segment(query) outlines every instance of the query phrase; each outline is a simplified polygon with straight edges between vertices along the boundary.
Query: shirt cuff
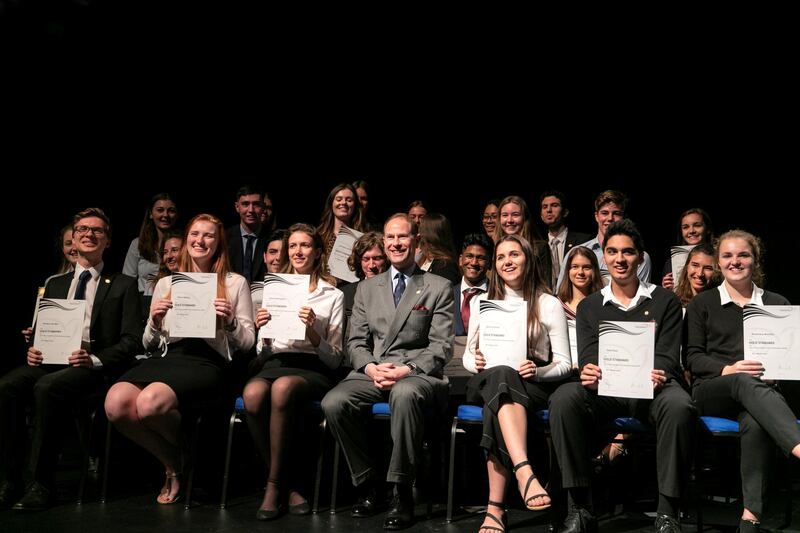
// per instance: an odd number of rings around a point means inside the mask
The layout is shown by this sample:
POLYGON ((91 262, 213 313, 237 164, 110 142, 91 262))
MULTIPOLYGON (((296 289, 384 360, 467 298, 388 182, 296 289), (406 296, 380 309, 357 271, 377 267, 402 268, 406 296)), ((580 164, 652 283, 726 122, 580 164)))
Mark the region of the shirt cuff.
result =
POLYGON ((102 369, 103 365, 100 359, 95 355, 89 354, 90 359, 91 358, 93 365, 93 369, 102 369))

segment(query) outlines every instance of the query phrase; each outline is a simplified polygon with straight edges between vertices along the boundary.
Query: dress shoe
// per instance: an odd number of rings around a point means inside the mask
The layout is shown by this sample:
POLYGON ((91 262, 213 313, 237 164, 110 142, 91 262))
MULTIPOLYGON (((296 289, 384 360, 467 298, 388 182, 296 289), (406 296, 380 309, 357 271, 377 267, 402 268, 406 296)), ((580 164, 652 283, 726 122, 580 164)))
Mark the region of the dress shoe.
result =
POLYGON ((557 529, 557 533, 597 533, 598 530, 596 518, 585 509, 574 506, 571 506, 560 528, 557 529))
POLYGON ((680 523, 678 519, 662 514, 658 514, 655 521, 655 533, 679 533, 682 531, 680 523))
POLYGON ((5 509, 9 508, 19 499, 21 491, 19 490, 19 486, 9 481, 2 481, 0 484, 0 509, 5 509))
POLYGON ((400 530, 410 527, 414 521, 414 506, 413 497, 406 495, 395 494, 392 501, 391 505, 383 524, 383 529, 388 530, 400 530))
POLYGON ((25 495, 11 508, 15 510, 28 511, 39 511, 47 509, 51 506, 51 491, 43 485, 34 481, 28 488, 25 495))
POLYGON ((373 485, 369 484, 368 486, 362 487, 357 487, 358 498, 351 511, 351 516, 357 518, 363 518, 372 516, 378 511, 378 500, 377 491, 373 485))
POLYGON ((310 514, 311 510, 310 504, 306 501, 295 505, 289 505, 288 510, 289 514, 296 515, 306 515, 310 514))
POLYGON ((268 510, 266 509, 258 509, 256 516, 256 519, 260 521, 269 521, 274 520, 282 516, 285 509, 283 505, 279 505, 277 509, 268 510))
POLYGON ((740 522, 737 531, 739 533, 765 533, 769 531, 760 527, 760 522, 756 522, 744 519, 740 519, 740 522))

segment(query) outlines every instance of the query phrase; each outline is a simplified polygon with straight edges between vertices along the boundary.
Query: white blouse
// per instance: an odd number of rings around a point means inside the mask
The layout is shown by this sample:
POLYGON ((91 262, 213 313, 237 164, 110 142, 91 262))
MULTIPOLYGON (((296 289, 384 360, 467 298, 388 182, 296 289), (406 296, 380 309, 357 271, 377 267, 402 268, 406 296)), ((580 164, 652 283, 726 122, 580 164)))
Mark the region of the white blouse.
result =
MULTIPOLYGON (((227 300, 233 305, 236 326, 232 331, 228 331, 224 328, 216 330, 216 336, 212 339, 204 339, 211 347, 229 361, 233 352, 238 350, 245 351, 251 348, 255 340, 255 327, 253 319, 252 303, 248 283, 243 276, 233 273, 228 273, 225 282, 227 300)), ((143 343, 147 351, 154 352, 159 349, 166 353, 169 343, 181 340, 181 338, 170 336, 169 331, 172 313, 171 308, 163 318, 160 330, 155 328, 151 318, 148 319, 143 336, 143 343)), ((171 291, 171 276, 166 276, 157 282, 153 292, 153 298, 151 306, 164 297, 171 291)))
POLYGON ((257 348, 259 354, 270 344, 270 353, 299 353, 316 354, 322 362, 332 369, 338 368, 342 362, 343 356, 342 345, 343 341, 344 297, 342 291, 325 281, 320 279, 315 290, 309 293, 305 305, 313 309, 316 318, 314 322, 313 328, 320 337, 320 343, 316 347, 306 338, 302 340, 272 339, 268 344, 263 332, 263 328, 259 330, 257 348))
MULTIPOLYGON (((550 353, 552 350, 552 361, 545 366, 537 367, 536 372, 532 379, 536 381, 557 381, 565 378, 571 373, 572 365, 566 316, 559 300, 550 294, 541 294, 538 299, 539 329, 544 328, 546 335, 541 335, 538 330, 533 332, 538 339, 534 347, 529 344, 528 360, 550 361, 550 353)), ((470 301, 470 317, 466 348, 462 359, 463 365, 469 372, 476 373, 475 352, 478 346, 479 332, 479 301, 487 299, 485 292, 470 301)), ((505 300, 518 300, 523 298, 521 291, 516 291, 506 286, 506 293, 505 300)))

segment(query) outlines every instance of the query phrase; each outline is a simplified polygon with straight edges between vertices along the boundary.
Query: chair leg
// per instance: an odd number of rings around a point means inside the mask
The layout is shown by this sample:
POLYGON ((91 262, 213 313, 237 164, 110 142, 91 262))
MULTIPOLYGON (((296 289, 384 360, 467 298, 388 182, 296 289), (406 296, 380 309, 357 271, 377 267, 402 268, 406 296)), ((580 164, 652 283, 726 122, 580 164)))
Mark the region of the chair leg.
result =
POLYGON ((324 418, 320 424, 320 440, 315 482, 314 494, 313 498, 312 511, 313 515, 319 513, 319 502, 322 473, 324 449, 327 425, 324 418))
POLYGON ((239 414, 234 410, 230 418, 226 452, 224 466, 224 470, 222 482, 220 509, 225 509, 227 500, 227 492, 229 480, 230 461, 232 449, 232 443, 235 424, 239 414))
POLYGON ((202 421, 202 416, 198 416, 193 431, 191 442, 189 470, 187 488, 185 495, 185 500, 184 509, 187 510, 191 508, 195 465, 196 465, 198 443, 200 426, 202 421))
POLYGON ((107 499, 107 493, 108 473, 110 466, 110 454, 112 430, 112 423, 109 421, 107 425, 105 444, 103 475, 102 487, 101 491, 100 500, 101 503, 106 503, 107 499))
POLYGON ((451 428, 450 437, 449 463, 448 478, 448 492, 446 516, 446 522, 448 523, 452 522, 453 514, 453 503, 454 481, 455 443, 456 439, 458 418, 454 416, 451 428))
POLYGON ((336 514, 336 501, 338 481, 339 463, 339 459, 341 451, 339 441, 334 437, 335 444, 334 447, 333 470, 331 494, 331 504, 330 514, 336 514))

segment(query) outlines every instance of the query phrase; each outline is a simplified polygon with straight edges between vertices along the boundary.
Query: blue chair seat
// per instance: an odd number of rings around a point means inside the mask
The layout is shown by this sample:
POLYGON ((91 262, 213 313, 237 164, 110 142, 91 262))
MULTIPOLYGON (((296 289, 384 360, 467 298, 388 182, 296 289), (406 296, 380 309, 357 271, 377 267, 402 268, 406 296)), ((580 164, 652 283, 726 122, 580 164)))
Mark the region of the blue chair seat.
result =
POLYGON ((725 418, 708 416, 701 416, 700 420, 706 429, 712 433, 734 433, 738 434, 740 430, 738 421, 725 418))
POLYGON ((483 408, 479 406, 471 405, 460 405, 457 410, 457 417, 459 421, 469 422, 470 421, 482 421, 483 412, 483 408))

